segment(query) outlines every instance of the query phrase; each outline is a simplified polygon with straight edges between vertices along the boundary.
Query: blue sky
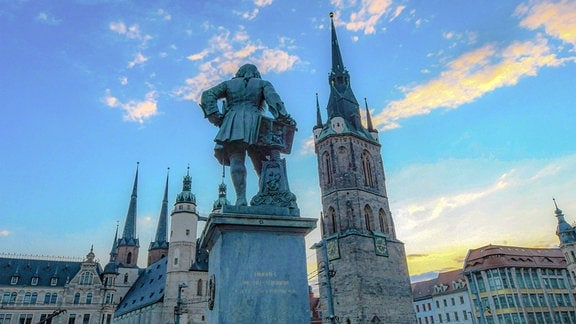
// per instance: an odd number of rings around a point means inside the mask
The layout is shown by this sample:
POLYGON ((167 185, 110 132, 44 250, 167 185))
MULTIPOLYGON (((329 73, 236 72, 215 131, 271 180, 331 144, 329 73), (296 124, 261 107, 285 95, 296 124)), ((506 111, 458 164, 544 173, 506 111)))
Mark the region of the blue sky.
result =
MULTIPOLYGON (((367 98, 373 119, 380 132, 390 203, 399 237, 405 242, 411 276, 460 267, 467 250, 491 243, 525 246, 556 246, 553 196, 570 222, 576 220, 576 115, 574 103, 576 91, 576 1, 342 1, 289 1, 267 0, 241 1, 157 1, 145 3, 133 1, 0 1, 0 245, 2 252, 83 257, 93 243, 98 259, 107 260, 117 222, 124 224, 137 160, 140 164, 137 232, 144 251, 153 237, 161 204, 166 171, 170 167, 170 205, 181 188, 181 180, 189 163, 200 213, 208 215, 221 181, 221 168, 212 155, 213 138, 217 130, 205 120, 197 103, 200 92, 223 80, 229 79, 242 63, 254 63, 277 90, 299 126, 292 155, 287 156, 288 176, 304 217, 317 217, 321 211, 316 160, 311 144, 317 92, 324 117, 329 91, 330 49, 329 12, 334 11, 341 51, 357 98, 367 98)), ((255 178, 250 174, 248 193, 256 194, 255 178)), ((317 230, 308 237, 308 246, 320 238, 317 230)))

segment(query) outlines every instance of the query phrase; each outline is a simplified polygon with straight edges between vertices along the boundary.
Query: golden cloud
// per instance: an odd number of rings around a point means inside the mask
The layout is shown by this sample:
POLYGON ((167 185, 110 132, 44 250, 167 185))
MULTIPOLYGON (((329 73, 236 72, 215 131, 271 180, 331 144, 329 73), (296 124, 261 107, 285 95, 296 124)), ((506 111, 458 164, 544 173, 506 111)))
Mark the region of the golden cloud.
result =
POLYGON ((547 34, 560 39, 575 46, 576 46, 576 2, 567 0, 556 2, 535 2, 530 6, 524 4, 517 7, 515 13, 518 17, 523 17, 520 26, 534 30, 543 27, 547 34))
POLYGON ((122 103, 118 98, 112 96, 108 88, 103 99, 106 105, 112 108, 119 108, 124 110, 124 120, 128 121, 137 122, 141 124, 146 120, 158 114, 156 96, 157 98, 157 92, 153 90, 149 92, 145 95, 145 99, 140 101, 136 100, 131 100, 126 103, 122 103))
POLYGON ((539 37, 535 41, 515 42, 500 51, 494 44, 487 45, 465 54, 447 64, 446 69, 437 78, 420 85, 404 88, 405 95, 404 99, 392 102, 380 113, 373 117, 373 121, 379 129, 389 129, 398 127, 397 120, 414 116, 426 114, 435 109, 444 108, 456 108, 464 104, 472 102, 487 93, 502 87, 515 85, 523 77, 536 75, 540 68, 562 65, 567 59, 560 59, 552 52, 545 38, 539 37))

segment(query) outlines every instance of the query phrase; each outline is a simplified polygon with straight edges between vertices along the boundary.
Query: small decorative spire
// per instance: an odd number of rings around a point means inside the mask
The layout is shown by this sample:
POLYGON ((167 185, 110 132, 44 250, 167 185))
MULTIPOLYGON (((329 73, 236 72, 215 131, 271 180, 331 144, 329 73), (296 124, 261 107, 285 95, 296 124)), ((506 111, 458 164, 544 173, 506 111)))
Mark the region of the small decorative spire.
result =
POLYGON ((124 227, 123 235, 119 244, 120 245, 139 245, 138 240, 136 237, 137 209, 137 190, 138 182, 139 166, 139 162, 137 162, 137 167, 129 206, 124 227))
POLYGON ((556 233, 560 240, 560 244, 564 244, 576 242, 576 229, 566 222, 563 212, 558 207, 556 200, 553 198, 555 206, 555 214, 558 220, 558 224, 557 228, 556 233))
POLYGON ((183 178, 183 187, 182 192, 180 192, 177 196, 176 200, 176 204, 179 203, 191 203, 196 204, 195 196, 191 191, 191 185, 192 181, 190 176, 189 173, 189 166, 188 164, 187 170, 187 174, 183 178))
POLYGON ((313 128, 322 128, 323 126, 320 110, 320 107, 318 97, 318 93, 316 93, 316 106, 317 122, 315 127, 313 128))
POLYGON ((157 248, 168 248, 167 233, 168 200, 168 194, 169 172, 170 168, 168 166, 167 171, 167 176, 166 178, 164 194, 161 207, 161 211, 159 217, 155 238, 156 239, 152 242, 150 244, 149 250, 157 248))
POLYGON ((376 130, 374 130, 372 122, 371 117, 368 106, 366 97, 365 99, 364 97, 365 101, 365 105, 367 120, 367 127, 369 132, 373 132, 376 130))

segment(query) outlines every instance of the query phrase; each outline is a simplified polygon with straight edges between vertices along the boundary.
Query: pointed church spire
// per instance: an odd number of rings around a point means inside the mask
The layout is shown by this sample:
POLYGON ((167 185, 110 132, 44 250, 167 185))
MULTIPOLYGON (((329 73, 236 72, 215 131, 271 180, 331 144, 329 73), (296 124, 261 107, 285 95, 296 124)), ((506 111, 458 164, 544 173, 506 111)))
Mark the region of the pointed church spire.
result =
POLYGON ((328 122, 334 122, 338 127, 334 130, 339 133, 344 132, 355 133, 371 140, 372 137, 361 124, 360 115, 360 108, 350 85, 350 76, 344 65, 336 33, 334 21, 334 14, 330 13, 331 22, 332 44, 332 69, 329 75, 330 93, 329 101, 327 106, 328 116, 328 122))
POLYGON ((136 228, 137 206, 137 190, 138 180, 139 162, 137 162, 137 167, 129 207, 124 227, 123 235, 121 239, 122 240, 127 243, 129 243, 136 238, 136 228))
POLYGON ((118 228, 119 226, 117 222, 117 224, 113 243, 110 254, 110 262, 116 261, 116 258, 118 254, 117 248, 118 240, 118 228))
POLYGON ((160 248, 163 247, 168 248, 167 235, 167 228, 168 206, 168 192, 169 172, 170 168, 168 168, 163 199, 162 201, 162 205, 155 237, 155 241, 150 243, 150 249, 158 247, 160 248))
POLYGON ((345 72, 343 61, 339 46, 336 32, 334 22, 334 13, 330 11, 331 26, 332 38, 331 36, 332 54, 332 72, 334 73, 338 72, 343 73, 345 72))

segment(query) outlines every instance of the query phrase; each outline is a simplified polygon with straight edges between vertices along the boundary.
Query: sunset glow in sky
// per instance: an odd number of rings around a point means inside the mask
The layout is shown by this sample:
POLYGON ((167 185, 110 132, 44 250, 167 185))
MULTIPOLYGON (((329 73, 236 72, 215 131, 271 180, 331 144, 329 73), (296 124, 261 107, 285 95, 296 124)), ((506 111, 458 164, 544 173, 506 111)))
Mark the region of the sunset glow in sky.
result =
MULTIPOLYGON (((143 266, 149 242, 153 239, 161 204, 167 170, 170 166, 169 204, 173 204, 189 164, 200 214, 209 215, 223 171, 213 156, 213 138, 217 130, 206 120, 197 104, 201 91, 231 77, 242 63, 256 63, 264 79, 271 81, 299 126, 292 155, 286 156, 291 189, 297 195, 302 217, 318 217, 321 210, 316 158, 313 151, 312 128, 316 121, 315 93, 319 96, 324 121, 329 93, 328 76, 331 67, 329 13, 333 10, 342 54, 357 99, 367 98, 373 121, 379 130, 390 204, 399 238, 406 244, 410 274, 419 279, 435 272, 461 268, 467 250, 491 243, 531 247, 557 246, 553 196, 569 222, 576 221, 576 1, 439 1, 354 0, 298 1, 263 0, 241 1, 108 1, 102 0, 0 1, 0 252, 83 257, 93 244, 97 258, 107 262, 117 222, 124 226, 137 160, 140 164, 137 230, 141 243, 140 262, 143 266)), ((249 195, 257 193, 254 175, 249 173, 249 195)), ((308 247, 321 238, 317 229, 307 239, 308 247)), ((230 201, 234 200, 231 182, 226 173, 230 201)))

